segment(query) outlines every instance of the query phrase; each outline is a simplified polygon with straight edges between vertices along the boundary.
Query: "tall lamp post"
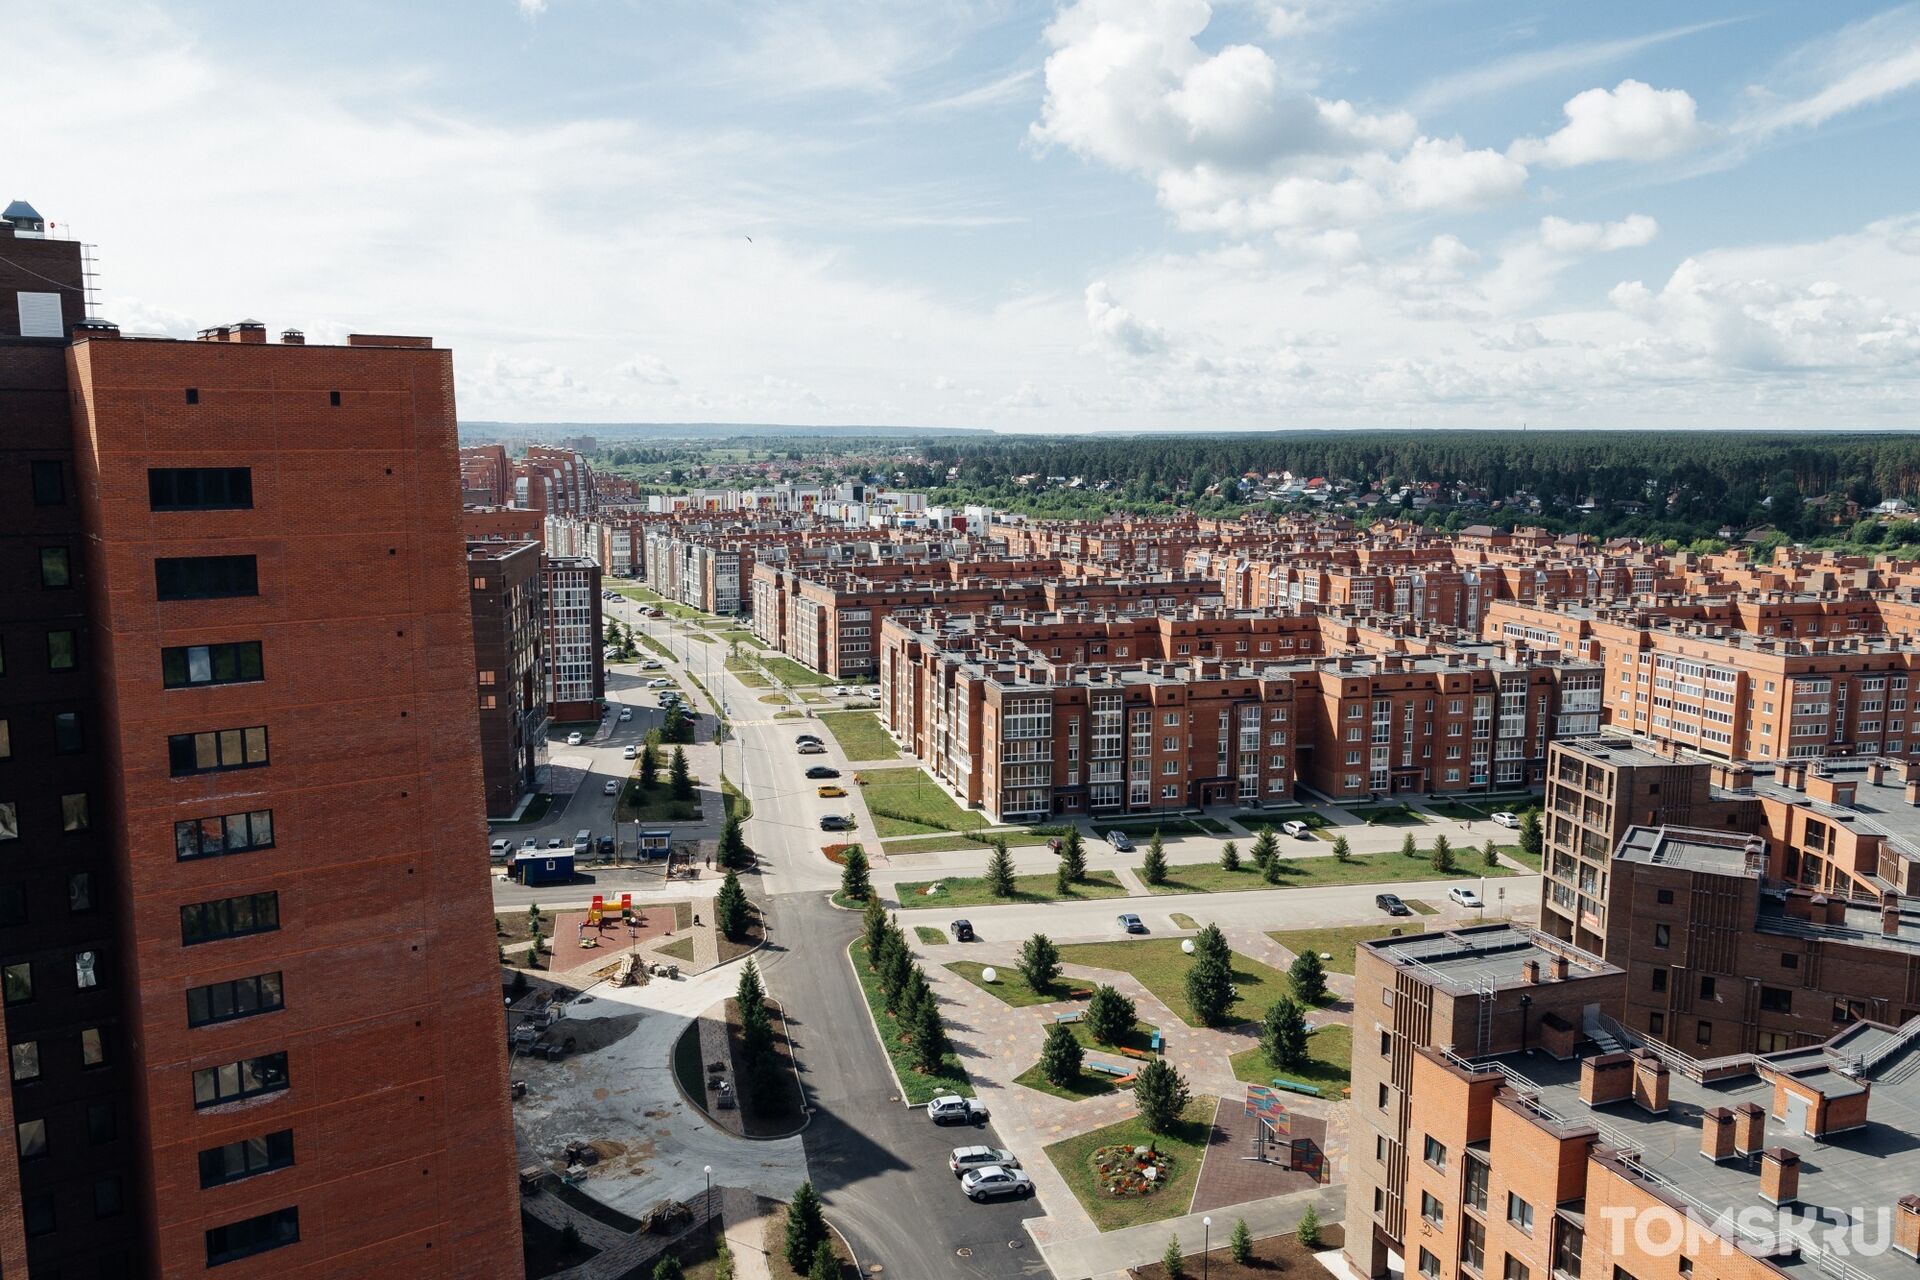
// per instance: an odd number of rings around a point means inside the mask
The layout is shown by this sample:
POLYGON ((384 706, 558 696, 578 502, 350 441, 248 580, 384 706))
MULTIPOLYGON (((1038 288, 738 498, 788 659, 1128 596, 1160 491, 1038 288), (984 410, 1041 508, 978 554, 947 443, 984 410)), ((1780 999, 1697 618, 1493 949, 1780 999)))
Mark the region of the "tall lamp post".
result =
POLYGON ((713 1229, 711 1224, 716 1216, 711 1195, 712 1187, 711 1183, 712 1171, 711 1165, 707 1165, 702 1168, 706 1181, 706 1206, 709 1213, 710 1237, 713 1229))
POLYGON ((1203 1251, 1202 1255, 1203 1269, 1203 1280, 1207 1280, 1210 1270, 1210 1238, 1211 1216, 1203 1216, 1203 1251))

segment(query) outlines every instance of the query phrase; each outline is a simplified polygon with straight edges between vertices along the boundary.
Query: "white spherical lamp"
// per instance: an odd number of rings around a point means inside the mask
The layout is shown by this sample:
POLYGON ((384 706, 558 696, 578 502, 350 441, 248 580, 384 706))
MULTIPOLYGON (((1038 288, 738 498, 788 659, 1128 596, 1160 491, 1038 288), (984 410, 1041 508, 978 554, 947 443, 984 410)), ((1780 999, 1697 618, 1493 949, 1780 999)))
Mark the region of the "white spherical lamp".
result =
POLYGON ((981 973, 981 977, 984 982, 990 984, 997 982, 997 970, 993 967, 984 967, 981 973))
POLYGON ((1193 940, 1191 938, 1182 940, 1181 947, 1183 953, 1190 955, 1194 953, 1195 947, 1193 940))

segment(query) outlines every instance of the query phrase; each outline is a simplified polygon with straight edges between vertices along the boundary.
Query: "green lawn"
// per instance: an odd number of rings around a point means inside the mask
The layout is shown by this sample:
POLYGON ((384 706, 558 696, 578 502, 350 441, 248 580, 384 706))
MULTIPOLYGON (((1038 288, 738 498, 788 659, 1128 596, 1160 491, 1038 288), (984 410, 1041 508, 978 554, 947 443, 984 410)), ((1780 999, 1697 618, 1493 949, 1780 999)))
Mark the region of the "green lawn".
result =
POLYGON ((660 608, 665 615, 673 618, 698 620, 711 617, 703 612, 666 599, 650 589, 639 587, 620 587, 618 592, 632 601, 660 608))
POLYGON ((695 940, 691 937, 684 937, 663 945, 655 949, 656 955, 679 961, 685 964, 691 964, 694 958, 695 940))
POLYGON ((809 687, 835 684, 832 677, 812 670, 785 656, 776 654, 765 654, 759 660, 768 673, 786 685, 798 687, 809 687))
POLYGON ((942 945, 948 941, 947 935, 940 929, 927 926, 915 926, 914 930, 917 940, 924 945, 942 945))
POLYGON ((855 712, 822 713, 818 718, 829 730, 849 760, 857 761, 897 759, 900 754, 875 713, 855 712))
POLYGON ((757 649, 766 650, 766 644, 749 630, 735 628, 722 631, 722 638, 732 643, 749 645, 757 649))
POLYGON ((1309 1040, 1310 1061, 1305 1067, 1295 1070, 1282 1070, 1273 1066, 1262 1049, 1257 1047, 1232 1055, 1229 1063, 1236 1078, 1247 1083, 1267 1084, 1276 1076, 1319 1087, 1324 1095, 1338 1099, 1350 1082, 1352 1042, 1350 1027, 1329 1022, 1315 1030, 1309 1040))
POLYGON ((1395 853, 1355 856, 1346 862, 1324 855, 1295 859, 1283 859, 1280 884, 1268 885, 1243 851, 1243 869, 1230 873, 1215 863, 1170 866, 1167 883, 1151 887, 1156 894, 1230 891, 1269 888, 1290 888, 1432 880, 1465 881, 1515 875, 1509 868, 1484 868, 1476 855, 1470 858, 1456 851, 1460 861, 1452 873, 1437 873, 1426 856, 1407 858, 1395 853))
POLYGON ((749 688, 759 689, 771 687, 769 679, 759 667, 746 657, 729 655, 724 664, 727 670, 732 673, 740 683, 749 688))
MULTIPOLYGON (((650 791, 642 791, 637 778, 629 778, 622 788, 616 804, 615 820, 621 822, 659 823, 697 820, 701 815, 701 807, 697 799, 690 801, 672 800, 664 762, 658 784, 650 791)), ((694 779, 697 797, 698 780, 694 779)))
POLYGON ((875 825, 875 834, 881 837, 978 830, 990 825, 984 814, 960 807, 924 770, 915 767, 862 771, 863 794, 875 825))
POLYGON ((1498 846, 1499 851, 1537 873, 1542 869, 1542 855, 1538 853, 1528 853, 1518 844, 1504 844, 1498 846))
POLYGON ((1424 825, 1427 820, 1420 812, 1403 803, 1399 804, 1367 805, 1348 807, 1348 812, 1359 818, 1368 825, 1405 826, 1424 825))
POLYGON ((1186 1214, 1205 1152, 1218 1099, 1203 1095, 1193 1097, 1169 1134, 1151 1134, 1136 1115, 1046 1147, 1045 1152, 1102 1232, 1186 1214), (1174 1161, 1173 1173, 1160 1188, 1146 1196, 1114 1198, 1099 1195, 1091 1157, 1098 1148, 1115 1145, 1140 1146, 1150 1144, 1174 1161))
POLYGON ((671 660, 673 656, 667 647, 648 634, 636 631, 635 636, 640 645, 651 651, 657 657, 664 660, 671 660))
POLYGON ((945 852, 989 849, 995 836, 1004 837, 1011 848, 1042 845, 1052 832, 1045 829, 1020 828, 1016 829, 986 829, 968 832, 897 838, 885 841, 883 847, 888 854, 945 852))
POLYGON ((1441 817, 1467 822, 1488 820, 1490 812, 1474 805, 1459 801, 1445 800, 1429 803, 1427 807, 1429 811, 1441 817))
POLYGON ((1116 1045, 1105 1045, 1096 1040, 1083 1020, 1068 1025, 1069 1031, 1083 1048, 1092 1053, 1104 1054, 1110 1061, 1123 1062, 1129 1060, 1115 1051, 1121 1048, 1133 1049, 1144 1053, 1151 1052, 1152 1037, 1157 1028, 1152 1024, 1136 1020, 1128 1032, 1124 1033, 1116 1045))
POLYGON ((1118 830, 1134 838, 1137 844, 1151 839, 1157 830, 1165 841, 1170 842, 1179 837, 1193 835, 1201 836, 1226 834, 1227 829, 1221 822, 1206 818, 1170 818, 1162 821, 1095 822, 1094 827, 1095 837, 1104 839, 1108 832, 1118 830))
POLYGON ((1317 831, 1332 826, 1331 820, 1317 811, 1301 808, 1279 808, 1281 809, 1243 811, 1232 815, 1235 821, 1250 831, 1256 832, 1263 827, 1270 826, 1277 828, 1287 822, 1296 821, 1304 823, 1309 829, 1317 831))
POLYGON ((1043 1075, 1038 1062, 1015 1078, 1014 1083, 1069 1101, 1076 1101, 1113 1093, 1117 1088, 1113 1077, 1083 1069, 1072 1083, 1064 1087, 1054 1084, 1043 1075))
POLYGON ((1016 968, 1005 966, 996 967, 997 982, 987 985, 981 975, 986 966, 978 962, 959 961, 945 964, 946 968, 1011 1006, 1022 1007, 1061 1002, 1067 999, 1068 984, 1059 983, 1054 992, 1045 994, 1034 992, 1016 968))
POLYGON ((882 1046, 890 1058, 906 1092, 906 1101, 917 1106, 942 1093, 954 1093, 970 1097, 975 1094, 965 1069, 950 1048, 937 1074, 923 1075, 914 1068, 911 1047, 902 1041, 897 1023, 884 1007, 877 977, 868 967, 866 941, 862 936, 850 944, 848 954, 879 1033, 882 1046))
POLYGON ((1402 934, 1424 932, 1424 925, 1403 918, 1366 925, 1290 931, 1270 931, 1267 936, 1296 955, 1309 951, 1332 955, 1324 963, 1327 971, 1351 975, 1354 971, 1356 946, 1360 943, 1390 936, 1397 931, 1402 934))
MULTIPOLYGON (((1184 976, 1193 959, 1181 951, 1181 940, 1170 938, 1066 945, 1060 948, 1062 963, 1129 973, 1188 1024, 1198 1026, 1185 997, 1184 976)), ((1234 952, 1230 963, 1238 995, 1229 1006, 1224 1025, 1258 1019, 1276 998, 1291 991, 1291 984, 1284 974, 1260 962, 1234 952)))
POLYGON ((948 906, 959 907, 1062 901, 1077 901, 1127 896, 1127 891, 1112 871, 1091 871, 1085 879, 1071 886, 1067 895, 1057 895, 1054 873, 1040 873, 1015 877, 1013 896, 1006 898, 995 898, 985 877, 944 878, 936 881, 911 881, 898 884, 895 891, 902 909, 948 906), (942 886, 938 892, 930 894, 924 891, 933 883, 942 886))

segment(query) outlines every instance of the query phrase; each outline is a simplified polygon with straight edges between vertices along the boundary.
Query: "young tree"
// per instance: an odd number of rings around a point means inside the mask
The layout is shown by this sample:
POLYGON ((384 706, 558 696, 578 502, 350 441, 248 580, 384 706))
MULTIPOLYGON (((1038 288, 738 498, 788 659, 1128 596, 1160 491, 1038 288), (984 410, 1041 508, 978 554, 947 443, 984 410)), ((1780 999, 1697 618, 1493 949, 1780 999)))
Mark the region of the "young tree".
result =
POLYGON ((879 974, 882 993, 888 1013, 897 1013, 909 983, 913 966, 909 951, 898 929, 891 925, 882 949, 882 959, 879 974))
POLYGON ((1316 1248, 1320 1242, 1320 1224, 1314 1207, 1309 1203, 1303 1212, 1296 1229, 1296 1238, 1301 1245, 1310 1249, 1316 1248))
POLYGON ((691 801, 695 795, 693 784, 687 760, 683 748, 676 746, 672 754, 669 767, 670 796, 677 801, 691 801))
POLYGON ((1245 1218, 1237 1219, 1229 1240, 1229 1252, 1234 1262, 1244 1267, 1251 1263, 1253 1255, 1253 1242, 1245 1218))
POLYGON ((582 1243, 577 1226, 570 1218, 562 1227, 560 1245, 563 1257, 571 1257, 581 1251, 582 1243))
POLYGON ((916 1068, 929 1075, 939 1071, 948 1047, 947 1038, 936 1000, 930 997, 920 1006, 911 1028, 916 1068))
POLYGON ((722 934, 730 939, 736 939, 742 935, 747 925, 748 903, 736 873, 729 870, 714 900, 715 924, 722 934))
POLYGON ((1184 1280, 1186 1273, 1184 1255, 1177 1236, 1171 1236, 1164 1251, 1161 1259, 1164 1272, 1168 1280, 1184 1280))
POLYGON ((649 741, 644 746, 639 757, 637 772, 638 782, 643 791, 652 791, 659 783, 659 757, 654 745, 649 741))
POLYGON ((1455 863, 1454 853, 1450 842, 1444 834, 1437 834, 1434 839, 1430 853, 1432 866, 1435 870, 1444 874, 1453 871, 1455 863))
POLYGON ((1043 1044, 1039 1063, 1042 1074, 1052 1084, 1065 1088, 1079 1079, 1084 1056, 1082 1047, 1065 1024, 1054 1023, 1049 1029, 1043 1044))
POLYGON ((1111 985, 1103 984, 1095 988, 1082 1018, 1089 1032, 1098 1043, 1111 1045, 1118 1044, 1132 1029, 1137 1017, 1135 1003, 1111 985))
POLYGON ((1086 856, 1083 837, 1077 825, 1069 828, 1063 840, 1060 856, 1070 882, 1078 882, 1085 879, 1087 872, 1086 856))
POLYGON ((1256 838, 1252 850, 1252 858, 1257 867, 1263 869, 1278 854, 1278 842, 1271 826, 1263 826, 1256 838))
POLYGON ((1222 930, 1214 922, 1201 927, 1193 938, 1195 958, 1211 957, 1230 967, 1231 957, 1231 950, 1222 930))
POLYGON ((800 1185, 788 1207, 784 1240, 784 1250, 788 1264, 796 1273, 805 1274, 810 1267, 819 1245, 826 1240, 827 1232, 820 1202, 811 1184, 808 1180, 800 1185))
POLYGON ((1307 1005, 1319 1005, 1325 1001, 1327 994, 1325 967, 1318 952, 1310 948, 1298 954, 1289 969, 1290 983, 1297 999, 1307 1005))
POLYGON ((1261 876, 1264 884, 1275 885, 1282 883, 1282 873, 1289 865, 1288 860, 1282 856, 1277 847, 1260 868, 1261 876))
POLYGON ((889 922, 884 910, 881 905, 877 894, 868 898, 862 919, 862 927, 867 950, 867 963, 870 970, 877 969, 881 948, 889 922))
POLYGON ((1282 996, 1269 1007, 1262 1020, 1260 1044, 1269 1062, 1276 1067, 1291 1070, 1300 1068, 1309 1059, 1308 1046, 1309 1033, 1301 1006, 1292 997, 1282 996))
POLYGON ((1521 846, 1524 852, 1537 856, 1542 852, 1543 838, 1541 818, 1539 809, 1529 808, 1523 816, 1521 828, 1521 846))
POLYGON ((823 1240, 816 1250, 812 1265, 807 1274, 807 1280, 841 1280, 841 1265, 830 1241, 823 1240))
POLYGON ((1006 838, 997 835, 992 842, 992 851, 986 869, 986 877, 991 893, 998 898, 1011 897, 1015 890, 1015 872, 1006 838))
POLYGON ((1067 897, 1072 891, 1073 886, 1071 876, 1067 865, 1063 860, 1056 869, 1055 878, 1055 891, 1057 897, 1067 897))
POLYGON ((1167 1133, 1177 1121, 1190 1099, 1187 1083, 1173 1067, 1162 1058, 1153 1058, 1143 1065, 1136 1075, 1134 1092, 1138 1113, 1145 1127, 1152 1133, 1167 1133))
POLYGON ((1240 870, 1241 861, 1236 842, 1229 840, 1223 844, 1220 856, 1220 865, 1225 871, 1234 872, 1240 870))
POLYGON ((1034 993, 1045 994, 1051 990, 1059 972, 1060 964, 1058 948, 1045 933, 1036 933, 1023 944, 1018 968, 1034 993))
POLYGON ((1349 842, 1344 835, 1338 835, 1333 842, 1332 853, 1336 860, 1342 862, 1350 861, 1352 856, 1349 842))
POLYGON ((1205 1026, 1215 1026, 1224 1020, 1233 1000, 1233 983, 1228 965, 1215 956, 1197 953, 1184 978, 1185 996, 1196 1018, 1205 1026))
POLYGON ((841 888, 842 895, 850 901, 865 902, 872 892, 867 858, 861 845, 853 844, 845 849, 841 888))
POLYGON ((1402 856, 1410 858, 1417 857, 1419 852, 1414 835, 1409 832, 1404 835, 1400 851, 1402 856))
POLYGON ((1167 878, 1167 865, 1161 833, 1156 829, 1143 856, 1142 869, 1142 878, 1146 884, 1153 886, 1163 885, 1167 878))
POLYGON ((909 1036, 913 1036, 922 1008, 931 1005, 937 1009, 937 1000, 921 966, 916 963, 911 965, 900 999, 899 1023, 909 1036))
POLYGON ((734 813, 728 813, 724 820, 718 843, 718 861, 722 867, 731 870, 745 869, 748 859, 748 851, 744 838, 741 821, 734 813))

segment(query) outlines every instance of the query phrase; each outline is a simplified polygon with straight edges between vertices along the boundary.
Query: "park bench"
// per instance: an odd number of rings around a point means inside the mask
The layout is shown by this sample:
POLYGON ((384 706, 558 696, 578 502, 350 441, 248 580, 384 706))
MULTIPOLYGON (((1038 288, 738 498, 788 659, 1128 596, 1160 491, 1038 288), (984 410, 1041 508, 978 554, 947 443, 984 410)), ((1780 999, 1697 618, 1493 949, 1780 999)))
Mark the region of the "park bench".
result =
POLYGON ((1054 1015, 1054 1021, 1058 1024, 1079 1023, 1083 1018, 1083 1011, 1075 1010, 1068 1012, 1054 1015))
POLYGON ((1273 1087, 1315 1097, 1321 1096, 1321 1090, 1317 1087, 1307 1084, 1280 1077, 1274 1077, 1271 1082, 1273 1087))
POLYGON ((1097 1073, 1114 1077, 1129 1077, 1134 1073, 1131 1068, 1115 1064, 1100 1062, 1086 1062, 1085 1069, 1097 1073))
POLYGON ((1157 1054, 1163 1052, 1163 1044, 1162 1033, 1156 1028, 1151 1035, 1151 1041, 1150 1045, 1152 1052, 1157 1054))

